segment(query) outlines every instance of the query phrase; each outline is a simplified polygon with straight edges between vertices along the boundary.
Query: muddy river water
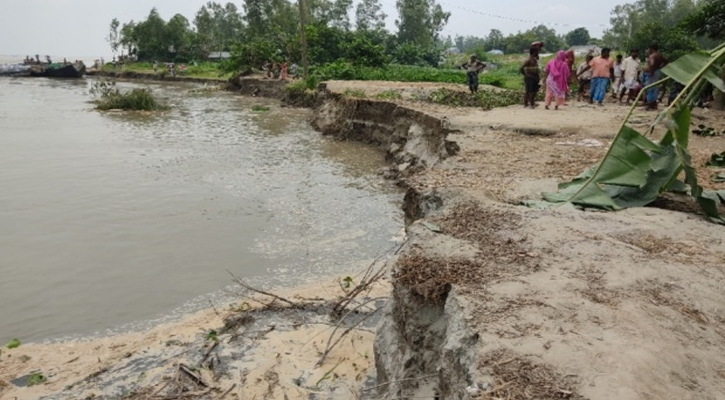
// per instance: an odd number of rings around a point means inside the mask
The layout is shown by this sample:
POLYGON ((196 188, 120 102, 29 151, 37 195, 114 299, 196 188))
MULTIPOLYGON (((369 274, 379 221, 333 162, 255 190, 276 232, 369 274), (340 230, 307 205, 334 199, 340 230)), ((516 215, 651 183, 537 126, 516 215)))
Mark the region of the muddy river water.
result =
POLYGON ((171 106, 171 111, 154 115, 96 112, 88 102, 91 79, 74 81, 0 78, 0 344, 16 336, 24 341, 107 333, 132 327, 134 323, 182 313, 218 300, 230 281, 227 270, 265 287, 313 282, 317 277, 352 272, 399 241, 402 222, 399 206, 400 193, 376 174, 385 163, 378 149, 323 138, 306 123, 310 111, 281 108, 277 101, 246 98, 227 93, 201 90, 202 85, 121 83, 122 88, 148 86, 171 106), (269 111, 252 111, 253 104, 269 107, 269 111))

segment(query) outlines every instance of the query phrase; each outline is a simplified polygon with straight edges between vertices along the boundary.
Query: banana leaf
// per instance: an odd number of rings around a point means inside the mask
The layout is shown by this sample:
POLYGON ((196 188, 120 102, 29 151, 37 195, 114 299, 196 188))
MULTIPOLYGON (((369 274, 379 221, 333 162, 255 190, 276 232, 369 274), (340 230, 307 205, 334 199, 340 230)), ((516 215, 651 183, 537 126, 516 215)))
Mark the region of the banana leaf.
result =
POLYGON ((703 71, 701 76, 712 84, 721 91, 725 91, 725 83, 720 77, 720 68, 715 64, 710 64, 713 55, 701 53, 695 53, 683 56, 674 61, 663 68, 662 72, 676 81, 684 85, 691 84, 699 71, 703 71))
POLYGON ((668 108, 655 119, 655 123, 664 122, 668 130, 659 143, 655 143, 627 125, 635 106, 629 112, 603 160, 597 165, 589 169, 570 182, 559 184, 559 192, 543 193, 543 201, 529 201, 524 204, 531 207, 542 208, 555 205, 571 204, 581 207, 591 207, 609 210, 619 210, 624 208, 644 206, 651 203, 660 195, 666 191, 688 192, 712 221, 725 225, 725 220, 719 215, 718 208, 721 203, 725 204, 725 192, 705 192, 698 182, 688 149, 690 132, 691 112, 689 106, 707 81, 725 92, 725 84, 719 76, 721 71, 719 67, 725 59, 725 46, 720 46, 708 54, 698 53, 687 55, 668 65, 663 71, 670 77, 686 86, 668 108), (685 182, 676 179, 684 170, 685 182))

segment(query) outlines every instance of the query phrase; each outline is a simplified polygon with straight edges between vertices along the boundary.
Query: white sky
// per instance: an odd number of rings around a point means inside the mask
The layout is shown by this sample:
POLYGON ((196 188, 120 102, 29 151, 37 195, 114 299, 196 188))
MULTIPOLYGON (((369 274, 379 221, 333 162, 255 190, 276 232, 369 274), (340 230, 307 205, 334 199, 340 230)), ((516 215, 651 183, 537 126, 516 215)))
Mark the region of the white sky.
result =
MULTIPOLYGON (((0 16, 0 54, 11 55, 21 55, 48 54, 72 58, 81 57, 110 57, 110 49, 105 40, 110 22, 115 16, 122 22, 144 19, 152 7, 156 6, 162 17, 167 20, 176 13, 184 14, 190 21, 206 0, 2 0, 0 16)), ((454 36, 458 34, 465 35, 484 36, 492 29, 498 29, 506 34, 528 29, 541 23, 556 29, 561 34, 580 26, 586 27, 594 37, 599 37, 608 24, 611 10, 617 5, 633 1, 619 0, 592 1, 572 0, 552 0, 548 2, 537 0, 505 0, 501 1, 479 0, 438 0, 445 10, 452 14, 443 34, 454 36), (501 16, 508 19, 492 17, 485 13, 501 16), (521 22, 516 19, 533 22, 521 22)), ((387 16, 388 28, 394 31, 395 9, 395 0, 382 0, 387 16)), ((241 10, 241 1, 234 1, 241 10)))

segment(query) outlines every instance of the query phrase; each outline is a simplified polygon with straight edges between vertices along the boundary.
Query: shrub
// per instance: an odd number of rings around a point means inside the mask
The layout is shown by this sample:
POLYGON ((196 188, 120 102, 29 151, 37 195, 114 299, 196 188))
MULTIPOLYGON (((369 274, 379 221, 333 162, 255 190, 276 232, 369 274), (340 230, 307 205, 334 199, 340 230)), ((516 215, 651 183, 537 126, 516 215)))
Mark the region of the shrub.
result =
POLYGON ((124 93, 119 92, 103 97, 96 102, 96 108, 100 110, 107 110, 116 109, 127 110, 150 111, 165 110, 169 108, 162 104, 153 97, 150 89, 132 89, 131 91, 124 93))
POLYGON ((392 90, 387 90, 379 93, 375 96, 376 98, 386 100, 391 100, 402 99, 402 95, 398 91, 392 90))
POLYGON ((363 98, 367 96, 366 95, 365 91, 357 89, 352 89, 348 88, 343 91, 343 96, 350 97, 359 97, 363 98))

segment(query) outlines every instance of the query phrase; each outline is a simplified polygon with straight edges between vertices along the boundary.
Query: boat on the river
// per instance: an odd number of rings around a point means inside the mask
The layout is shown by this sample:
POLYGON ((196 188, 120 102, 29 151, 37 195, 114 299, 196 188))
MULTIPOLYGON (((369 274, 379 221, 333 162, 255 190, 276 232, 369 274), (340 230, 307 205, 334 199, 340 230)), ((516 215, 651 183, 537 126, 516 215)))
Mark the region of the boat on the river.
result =
POLYGON ((27 65, 19 64, 0 64, 0 76, 29 76, 31 67, 27 65))
POLYGON ((83 62, 78 61, 74 63, 57 63, 33 65, 30 71, 30 76, 41 77, 72 78, 80 78, 85 74, 86 68, 83 62))

